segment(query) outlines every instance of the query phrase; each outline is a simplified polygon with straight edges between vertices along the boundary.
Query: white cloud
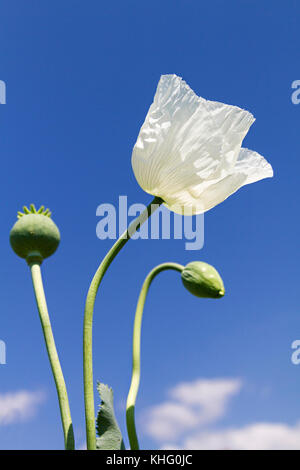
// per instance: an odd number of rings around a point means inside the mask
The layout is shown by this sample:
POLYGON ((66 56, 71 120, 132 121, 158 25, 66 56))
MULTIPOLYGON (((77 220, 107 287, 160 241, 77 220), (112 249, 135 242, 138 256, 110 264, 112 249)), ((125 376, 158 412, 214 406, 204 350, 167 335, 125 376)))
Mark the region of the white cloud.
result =
POLYGON ((199 379, 192 382, 180 383, 169 391, 170 400, 158 405, 152 407, 145 412, 143 419, 143 427, 145 432, 156 440, 173 439, 178 438, 188 430, 194 429, 205 424, 211 423, 221 418, 226 412, 229 400, 232 396, 240 391, 242 385, 240 380, 236 379, 199 379))
POLYGON ((183 431, 195 427, 197 424, 197 418, 191 409, 183 404, 172 402, 166 402, 159 405, 151 407, 144 415, 143 419, 145 432, 156 440, 167 439, 165 438, 173 439, 177 438, 183 431))
MULTIPOLYGON (((280 423, 265 423, 256 423, 240 428, 217 431, 197 433, 186 438, 183 444, 183 449, 217 450, 221 449, 240 450, 300 450, 300 423, 294 426, 290 426, 280 423)), ((172 448, 174 446, 167 444, 168 448, 172 448)))
POLYGON ((199 379, 192 382, 180 383, 171 389, 168 394, 171 399, 146 410, 141 424, 145 433, 162 444, 160 448, 170 450, 185 449, 216 450, 220 449, 241 450, 300 450, 300 421, 295 425, 290 425, 283 423, 257 422, 234 428, 220 429, 207 428, 208 424, 216 423, 226 414, 230 400, 233 396, 240 392, 243 383, 238 379, 199 379))
POLYGON ((45 397, 43 393, 39 391, 31 392, 33 391, 19 390, 21 391, 7 393, 5 394, 0 394, 0 426, 6 425, 12 423, 26 420, 33 416, 36 412, 39 404, 44 401, 45 397))
POLYGON ((180 383, 170 391, 170 396, 187 405, 192 406, 197 413, 197 425, 202 424, 201 425, 213 422, 222 417, 226 413, 230 398, 239 392, 242 386, 241 380, 237 379, 200 379, 193 382, 180 383))

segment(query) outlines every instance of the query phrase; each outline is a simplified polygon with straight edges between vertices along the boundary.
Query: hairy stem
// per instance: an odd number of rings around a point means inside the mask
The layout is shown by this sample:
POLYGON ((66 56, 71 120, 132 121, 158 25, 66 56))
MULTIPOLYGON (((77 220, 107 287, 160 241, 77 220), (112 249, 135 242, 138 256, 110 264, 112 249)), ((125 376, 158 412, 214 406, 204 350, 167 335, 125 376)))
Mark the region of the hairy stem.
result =
POLYGON ((54 339, 46 301, 41 273, 40 264, 38 263, 32 263, 30 266, 34 290, 40 318, 48 355, 52 371, 56 386, 64 435, 65 447, 66 450, 73 450, 75 446, 73 428, 67 392, 65 382, 60 363, 54 339))
POLYGON ((135 424, 135 406, 140 380, 140 355, 141 333, 143 312, 145 303, 149 288, 153 280, 160 272, 171 269, 181 272, 184 267, 180 264, 168 262, 159 265, 152 270, 146 277, 140 292, 135 315, 133 335, 133 352, 132 375, 130 388, 127 399, 126 410, 126 417, 127 429, 131 450, 139 450, 139 446, 135 424))
POLYGON ((85 413, 87 442, 87 449, 92 450, 96 449, 95 409, 94 404, 93 372, 92 355, 92 331, 94 306, 96 297, 100 284, 105 273, 113 260, 127 242, 136 231, 151 215, 163 202, 161 198, 155 197, 151 203, 147 207, 143 213, 133 221, 125 232, 120 237, 107 254, 98 268, 94 276, 90 285, 86 300, 84 319, 83 348, 84 386, 85 413))

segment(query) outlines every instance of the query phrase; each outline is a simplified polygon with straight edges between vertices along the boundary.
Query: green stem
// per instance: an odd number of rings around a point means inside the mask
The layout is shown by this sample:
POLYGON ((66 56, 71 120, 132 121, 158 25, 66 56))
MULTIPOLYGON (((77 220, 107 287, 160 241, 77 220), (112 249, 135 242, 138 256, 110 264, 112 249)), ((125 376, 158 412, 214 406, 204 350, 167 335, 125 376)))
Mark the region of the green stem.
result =
POLYGON ((83 348, 84 386, 85 412, 87 443, 87 449, 92 450, 96 449, 95 411, 94 402, 93 375, 92 352, 92 332, 94 305, 99 286, 105 273, 113 260, 127 242, 136 231, 151 215, 163 202, 160 198, 155 197, 145 210, 138 218, 134 220, 109 251, 98 268, 94 276, 90 285, 86 300, 84 319, 83 348))
POLYGON ((140 292, 135 315, 133 335, 133 352, 132 375, 130 388, 127 399, 126 410, 126 416, 127 428, 131 450, 139 450, 139 446, 135 424, 135 406, 140 380, 140 351, 141 335, 142 319, 144 307, 149 288, 154 278, 161 272, 169 269, 181 272, 185 267, 176 263, 167 262, 156 266, 146 277, 140 292))
POLYGON ((40 264, 35 262, 29 264, 31 272, 34 290, 40 318, 44 336, 49 359, 56 386, 58 397, 64 435, 65 447, 66 450, 72 450, 75 448, 73 428, 71 417, 68 397, 65 382, 60 363, 54 339, 49 316, 47 306, 41 273, 40 264))

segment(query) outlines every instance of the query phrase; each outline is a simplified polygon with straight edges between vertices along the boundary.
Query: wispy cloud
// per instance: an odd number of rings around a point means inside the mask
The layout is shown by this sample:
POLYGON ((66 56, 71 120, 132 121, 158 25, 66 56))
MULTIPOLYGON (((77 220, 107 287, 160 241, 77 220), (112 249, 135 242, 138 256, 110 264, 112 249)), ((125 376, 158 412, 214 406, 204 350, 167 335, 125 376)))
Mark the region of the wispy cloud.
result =
POLYGON ((4 394, 0 394, 0 426, 11 424, 17 422, 24 421, 34 416, 36 412, 38 407, 45 399, 45 394, 39 391, 35 391, 19 390, 21 391, 12 392, 4 394))
POLYGON ((166 401, 147 410, 143 417, 144 427, 145 432, 153 438, 157 440, 168 439, 174 439, 180 436, 188 430, 214 422, 219 419, 225 414, 230 398, 241 390, 242 382, 238 379, 199 379, 192 382, 186 382, 180 383, 169 391, 170 400, 166 401))
POLYGON ((192 382, 180 383, 171 389, 168 394, 171 399, 146 410, 141 424, 144 432, 160 443, 161 449, 187 449, 192 450, 196 449, 205 450, 225 449, 238 450, 300 450, 300 422, 295 425, 289 425, 282 423, 256 422, 240 427, 233 427, 225 429, 214 429, 209 425, 216 424, 228 411, 230 400, 240 392, 243 383, 238 379, 215 379, 211 380, 199 379, 192 382))
POLYGON ((197 424, 204 424, 211 423, 223 417, 227 410, 229 404, 229 400, 241 390, 242 384, 240 379, 201 379, 191 382, 181 383, 172 389, 170 391, 170 396, 182 403, 193 408, 197 416, 197 424))
MULTIPOLYGON (((290 426, 280 423, 269 423, 259 422, 244 427, 228 429, 217 431, 196 433, 189 436, 183 441, 183 448, 188 449, 212 450, 217 449, 244 450, 300 450, 300 422, 294 426, 290 426)), ((169 444, 168 445, 171 449, 173 446, 169 444)))

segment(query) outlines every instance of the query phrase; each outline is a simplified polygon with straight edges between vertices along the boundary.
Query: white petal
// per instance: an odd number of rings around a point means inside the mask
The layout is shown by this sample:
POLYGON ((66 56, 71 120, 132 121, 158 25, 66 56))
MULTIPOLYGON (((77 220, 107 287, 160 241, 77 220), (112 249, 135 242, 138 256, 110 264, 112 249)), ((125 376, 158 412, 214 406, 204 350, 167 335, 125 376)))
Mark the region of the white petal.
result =
POLYGON ((237 173, 242 173, 246 176, 246 180, 244 184, 249 184, 260 180, 269 177, 273 177, 273 171, 272 167, 261 155, 254 151, 245 148, 241 148, 237 161, 233 170, 237 173))
POLYGON ((204 212, 209 210, 226 199, 243 186, 273 176, 273 170, 270 164, 260 155, 256 152, 243 148, 240 151, 237 161, 231 173, 220 179, 211 179, 202 184, 190 189, 190 197, 189 201, 186 205, 193 214, 204 212))
MULTIPOLYGON (((168 206, 175 204, 187 206, 198 205, 197 212, 202 212, 203 202, 197 195, 199 191, 199 186, 203 185, 201 193, 206 186, 206 182, 210 179, 210 186, 232 172, 238 157, 242 141, 254 120, 253 116, 248 112, 237 107, 206 100, 197 96, 183 80, 175 75, 165 75, 160 79, 155 96, 133 150, 132 159, 132 167, 137 180, 141 187, 148 193, 162 197, 168 206)), ((240 177, 235 177, 235 185, 240 186, 240 177)))

